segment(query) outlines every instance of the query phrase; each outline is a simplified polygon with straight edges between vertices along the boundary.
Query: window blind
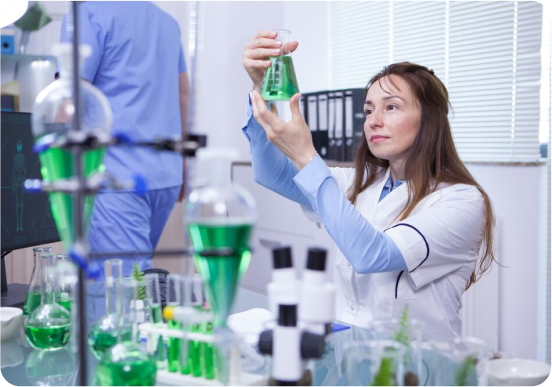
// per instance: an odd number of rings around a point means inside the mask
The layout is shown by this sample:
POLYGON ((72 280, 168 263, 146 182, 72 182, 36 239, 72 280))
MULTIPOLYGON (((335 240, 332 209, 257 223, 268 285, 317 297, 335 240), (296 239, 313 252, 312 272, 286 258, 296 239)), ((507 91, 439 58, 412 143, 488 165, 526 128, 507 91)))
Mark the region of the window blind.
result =
POLYGON ((365 86, 368 80, 384 66, 392 62, 407 61, 421 64, 432 69, 448 88, 452 107, 450 118, 454 140, 461 158, 465 161, 528 162, 539 160, 539 105, 541 70, 540 49, 541 45, 542 5, 536 2, 466 2, 462 1, 420 2, 332 2, 330 6, 330 82, 333 89, 365 86))

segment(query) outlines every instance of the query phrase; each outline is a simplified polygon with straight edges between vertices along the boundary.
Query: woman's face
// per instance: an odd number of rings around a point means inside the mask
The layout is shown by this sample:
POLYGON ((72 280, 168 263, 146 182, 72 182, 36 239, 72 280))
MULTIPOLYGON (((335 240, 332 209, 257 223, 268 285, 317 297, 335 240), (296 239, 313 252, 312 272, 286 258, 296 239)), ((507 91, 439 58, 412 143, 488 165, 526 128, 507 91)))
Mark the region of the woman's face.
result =
POLYGON ((408 153, 418 133, 421 119, 421 107, 412 92, 408 83, 398 76, 392 75, 382 78, 379 82, 375 82, 368 91, 364 107, 366 119, 364 126, 364 130, 370 151, 375 156, 389 161, 392 167, 395 165, 405 167, 401 164, 406 160, 408 153), (389 76, 397 87, 390 83, 389 76))

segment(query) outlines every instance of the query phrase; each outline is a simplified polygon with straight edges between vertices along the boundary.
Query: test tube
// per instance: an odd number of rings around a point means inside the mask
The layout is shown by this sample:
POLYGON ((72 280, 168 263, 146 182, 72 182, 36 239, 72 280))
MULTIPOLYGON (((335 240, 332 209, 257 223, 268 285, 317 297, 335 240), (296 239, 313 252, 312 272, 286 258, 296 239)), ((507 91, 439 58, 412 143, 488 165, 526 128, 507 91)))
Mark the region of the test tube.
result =
MULTIPOLYGON (((167 276, 167 306, 171 306, 176 307, 180 306, 181 302, 182 278, 180 275, 171 274, 167 276)), ((182 340, 178 338, 169 337, 168 342, 168 368, 169 372, 178 372, 180 368, 180 358, 181 354, 182 340)), ((168 324, 169 329, 181 329, 181 325, 179 322, 169 319, 168 324)))
MULTIPOLYGON (((159 275, 156 273, 146 274, 146 296, 149 308, 149 320, 152 325, 163 326, 161 300, 160 288, 159 283, 159 275)), ((148 340, 148 348, 150 352, 156 360, 158 370, 159 369, 166 369, 166 354, 162 335, 156 334, 151 334, 148 340)))

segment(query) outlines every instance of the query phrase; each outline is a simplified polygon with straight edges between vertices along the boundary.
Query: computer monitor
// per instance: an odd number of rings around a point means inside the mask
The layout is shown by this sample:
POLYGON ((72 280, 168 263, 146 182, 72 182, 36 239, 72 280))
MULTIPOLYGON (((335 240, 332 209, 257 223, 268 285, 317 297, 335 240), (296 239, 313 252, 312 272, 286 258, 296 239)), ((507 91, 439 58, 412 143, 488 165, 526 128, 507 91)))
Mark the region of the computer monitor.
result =
MULTIPOLYGON (((34 141, 31 129, 31 113, 1 112, 1 243, 2 257, 9 251, 34 246, 49 244, 60 240, 52 213, 47 193, 26 193, 23 187, 25 179, 42 179, 40 162, 37 154, 33 153, 32 149, 34 141)), ((3 257, 2 260, 2 291, 5 291, 5 267, 3 257)))

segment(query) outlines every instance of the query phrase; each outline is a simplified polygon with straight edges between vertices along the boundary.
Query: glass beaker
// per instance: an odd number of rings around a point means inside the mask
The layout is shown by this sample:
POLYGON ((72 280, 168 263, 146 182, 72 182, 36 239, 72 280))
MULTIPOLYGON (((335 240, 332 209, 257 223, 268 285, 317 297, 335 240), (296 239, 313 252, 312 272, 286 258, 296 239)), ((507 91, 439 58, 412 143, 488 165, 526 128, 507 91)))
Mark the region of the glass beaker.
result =
POLYGON ((375 332, 376 338, 381 339, 397 341, 403 345, 405 354, 403 359, 404 367, 404 378, 403 385, 408 386, 415 386, 423 384, 428 374, 422 372, 421 345, 421 335, 423 324, 421 321, 404 317, 400 319, 376 320, 371 322, 370 326, 375 332))
POLYGON ((487 346, 483 340, 473 337, 460 337, 453 340, 432 340, 426 343, 425 358, 428 364, 429 371, 433 385, 454 386, 476 386, 487 385, 486 374, 486 365, 488 358, 487 346))
MULTIPOLYGON (((155 326, 163 326, 162 309, 162 303, 159 282, 159 275, 155 273, 150 274, 146 274, 146 295, 149 308, 149 322, 155 326)), ((148 341, 148 350, 154 357, 156 359, 157 369, 165 369, 167 365, 166 362, 166 355, 163 336, 158 334, 150 334, 148 341)))
MULTIPOLYGON (((60 78, 42 90, 38 95, 32 111, 32 130, 35 141, 41 141, 48 135, 52 136, 65 137, 71 129, 75 108, 73 99, 72 44, 68 43, 54 45, 53 50, 60 66, 60 78)), ((81 132, 88 134, 104 134, 110 132, 112 123, 112 113, 107 99, 93 84, 80 80, 81 98, 81 132)), ((75 175, 74 164, 74 157, 69 150, 55 147, 49 147, 43 151, 39 155, 43 180, 47 182, 54 182, 60 179, 69 179, 75 175)), ((75 238, 73 227, 73 198, 70 193, 56 192, 48 192, 53 215, 58 231, 66 252, 68 252, 75 238)), ((86 177, 103 170, 103 159, 105 152, 105 147, 86 149, 82 157, 83 172, 86 177)), ((88 196, 85 200, 83 218, 85 234, 86 233, 93 204, 93 196, 88 196)), ((80 63, 81 68, 85 58, 91 55, 91 46, 81 45, 79 49, 80 63)))
POLYGON ((116 303, 117 307, 117 344, 107 350, 102 356, 97 369, 97 379, 100 386, 135 386, 139 385, 150 386, 155 385, 157 369, 154 357, 141 348, 138 341, 138 325, 136 321, 136 308, 138 297, 138 282, 131 278, 124 278, 117 281, 116 286, 117 299, 116 303), (129 339, 125 338, 130 323, 132 333, 129 339))
POLYGON ((52 247, 34 247, 33 250, 33 256, 34 262, 28 291, 26 295, 23 311, 23 315, 27 316, 39 306, 41 302, 42 280, 43 279, 42 272, 42 267, 40 258, 42 253, 52 253, 52 247))
POLYGON ((402 386, 404 378, 404 349, 403 345, 395 341, 389 340, 369 340, 371 341, 351 342, 345 343, 344 347, 345 353, 345 361, 347 385, 352 386, 402 386))
MULTIPOLYGON (((122 329, 118 326, 115 289, 115 285, 118 280, 122 278, 122 267, 123 263, 121 259, 110 259, 105 261, 105 290, 106 314, 96 321, 92 326, 88 334, 88 343, 92 352, 97 359, 100 359, 105 351, 114 346, 117 342, 118 331, 122 329)), ((127 325, 122 333, 124 340, 130 340, 132 333, 131 327, 127 325)))
POLYGON ((271 66, 266 70, 261 88, 261 95, 265 101, 285 101, 290 100, 293 95, 299 92, 299 88, 293 64, 291 53, 288 48, 290 31, 281 29, 276 29, 277 35, 276 40, 282 42, 281 51, 281 55, 270 58, 271 66))
POLYGON ((64 347, 69 341, 71 330, 71 315, 66 309, 58 305, 55 300, 56 268, 56 258, 54 254, 49 253, 43 254, 41 255, 42 277, 41 305, 28 315, 24 324, 26 337, 31 346, 36 349, 47 350, 54 350, 64 347))

